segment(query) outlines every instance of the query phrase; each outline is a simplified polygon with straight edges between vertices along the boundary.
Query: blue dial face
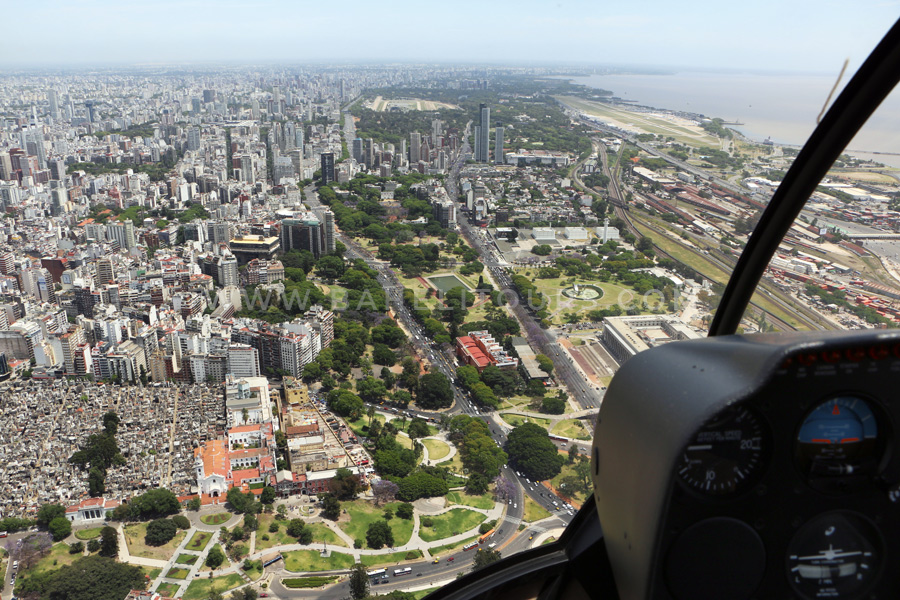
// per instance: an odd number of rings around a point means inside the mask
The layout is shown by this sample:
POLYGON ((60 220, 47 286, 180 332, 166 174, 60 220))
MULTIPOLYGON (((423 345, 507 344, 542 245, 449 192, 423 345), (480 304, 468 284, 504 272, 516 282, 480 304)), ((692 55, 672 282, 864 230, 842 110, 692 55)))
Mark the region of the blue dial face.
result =
POLYGON ((805 418, 797 437, 797 455, 802 467, 811 477, 826 477, 857 476, 871 473, 877 465, 878 420, 868 401, 852 396, 840 396, 821 403, 805 418))

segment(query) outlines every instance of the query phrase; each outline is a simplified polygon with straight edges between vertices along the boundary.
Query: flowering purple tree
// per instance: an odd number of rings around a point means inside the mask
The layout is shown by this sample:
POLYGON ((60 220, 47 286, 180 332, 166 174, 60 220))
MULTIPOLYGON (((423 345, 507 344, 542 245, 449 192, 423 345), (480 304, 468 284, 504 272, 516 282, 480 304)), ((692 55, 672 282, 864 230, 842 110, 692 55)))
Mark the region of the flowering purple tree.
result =
POLYGON ((511 498, 515 495, 515 491, 516 489, 515 484, 501 474, 494 479, 494 493, 495 499, 500 500, 511 498))
POLYGON ((398 491, 399 487, 396 483, 383 479, 373 483, 372 488, 373 494, 375 499, 376 505, 394 500, 398 491))

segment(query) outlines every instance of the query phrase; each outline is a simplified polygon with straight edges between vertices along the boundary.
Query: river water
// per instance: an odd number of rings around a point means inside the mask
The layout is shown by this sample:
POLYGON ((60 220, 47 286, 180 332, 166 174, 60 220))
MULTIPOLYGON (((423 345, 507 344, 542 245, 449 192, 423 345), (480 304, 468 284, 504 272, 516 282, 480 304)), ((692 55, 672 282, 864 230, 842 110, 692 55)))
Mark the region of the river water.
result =
MULTIPOLYGON (((816 120, 836 80, 836 75, 808 74, 766 74, 735 72, 682 71, 669 74, 631 74, 597 75, 573 78, 573 82, 595 88, 608 90, 622 99, 634 101, 638 104, 673 110, 699 113, 709 117, 719 117, 727 121, 740 121, 743 125, 730 125, 752 139, 762 141, 768 137, 780 144, 802 145, 815 128, 816 120)), ((900 94, 895 90, 850 144, 849 148, 855 151, 900 153, 900 94)), ((900 156, 864 154, 866 158, 900 167, 900 156)), ((853 74, 849 73, 842 78, 842 87, 853 74)))

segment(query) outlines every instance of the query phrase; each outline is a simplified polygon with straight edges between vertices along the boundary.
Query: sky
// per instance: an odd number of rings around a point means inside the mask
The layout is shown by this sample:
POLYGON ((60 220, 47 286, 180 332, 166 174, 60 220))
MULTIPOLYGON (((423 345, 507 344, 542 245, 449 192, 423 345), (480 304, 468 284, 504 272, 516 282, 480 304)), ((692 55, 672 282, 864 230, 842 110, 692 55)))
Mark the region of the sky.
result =
POLYGON ((306 0, 153 0, 31 0, 16 23, 9 23, 0 39, 0 64, 4 67, 174 63, 267 62, 287 63, 418 62, 509 64, 571 64, 837 73, 846 57, 856 67, 900 15, 900 1, 769 0, 738 2, 716 0, 682 3, 669 0, 598 1, 548 0, 454 0, 439 3, 420 0, 313 2, 306 0))

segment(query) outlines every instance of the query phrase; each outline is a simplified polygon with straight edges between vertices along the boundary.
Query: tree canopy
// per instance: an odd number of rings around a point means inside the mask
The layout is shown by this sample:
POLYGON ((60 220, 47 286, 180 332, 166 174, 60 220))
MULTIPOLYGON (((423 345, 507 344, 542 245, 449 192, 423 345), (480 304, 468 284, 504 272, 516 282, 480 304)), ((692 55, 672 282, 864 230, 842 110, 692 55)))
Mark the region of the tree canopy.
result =
POLYGON ((565 461, 564 457, 558 454, 556 447, 550 439, 547 430, 533 423, 525 423, 513 429, 509 434, 507 439, 506 448, 511 464, 528 478, 538 481, 542 481, 550 479, 559 473, 565 461))

